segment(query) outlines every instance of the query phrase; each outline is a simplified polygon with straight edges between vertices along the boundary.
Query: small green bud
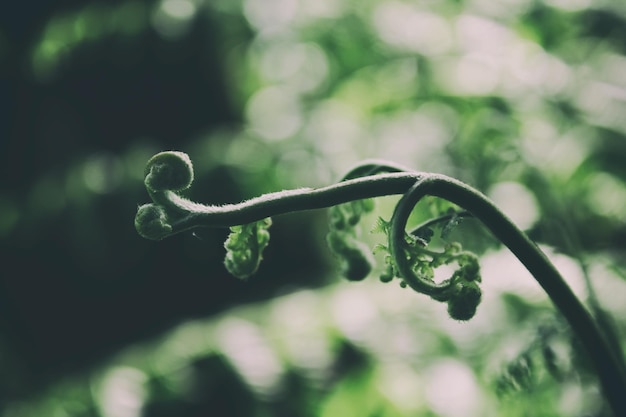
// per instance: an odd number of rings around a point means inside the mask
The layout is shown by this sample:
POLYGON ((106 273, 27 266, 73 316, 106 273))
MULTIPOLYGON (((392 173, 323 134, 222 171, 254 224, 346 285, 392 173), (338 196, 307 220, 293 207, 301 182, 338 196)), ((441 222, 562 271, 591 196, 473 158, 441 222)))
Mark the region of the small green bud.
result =
POLYGON ((163 191, 167 190, 176 191, 180 191, 189 187, 193 181, 194 176, 192 163, 188 155, 182 152, 170 151, 155 154, 147 163, 145 170, 145 184, 151 191, 163 191))
POLYGON ((357 212, 352 212, 354 213, 349 214, 347 218, 347 221, 349 225, 353 227, 357 225, 361 218, 361 213, 357 212))
POLYGON ((152 240, 161 240, 171 233, 172 228, 168 221, 165 211, 161 206, 150 203, 139 207, 134 222, 137 232, 143 237, 152 240))
POLYGON ((346 229, 346 222, 345 217, 341 210, 340 206, 334 206, 329 209, 330 226, 332 229, 341 230, 346 229))
POLYGON ((474 281, 481 282, 480 267, 478 259, 475 255, 468 252, 463 257, 458 260, 460 268, 460 274, 463 280, 468 281, 474 281))
POLYGON ((447 255, 452 255, 461 252, 462 248, 461 244, 458 242, 451 242, 446 245, 444 250, 447 255))
POLYGON ((374 199, 371 198, 361 199, 360 201, 362 208, 363 212, 368 213, 373 211, 375 207, 375 203, 374 199))
POLYGON ((361 242, 357 242, 357 246, 344 254, 346 261, 342 271, 344 276, 351 281, 360 281, 366 278, 372 270, 373 261, 371 260, 371 256, 368 256, 369 252, 369 248, 366 246, 361 244, 361 242))
POLYGON ((257 271, 263 258, 263 252, 270 240, 269 228, 272 223, 271 218, 267 218, 259 221, 244 225, 230 227, 231 232, 223 245, 227 251, 224 260, 224 264, 227 270, 234 276, 241 279, 247 279, 257 271))
POLYGON ((395 274, 394 273, 392 265, 387 265, 385 269, 380 275, 380 281, 384 283, 387 283, 393 280, 395 274))
POLYGON ((475 281, 469 282, 462 281, 457 283, 448 301, 448 313, 453 319, 461 321, 466 321, 470 319, 475 315, 477 308, 481 301, 482 295, 480 288, 475 281))
POLYGON ((375 262, 368 246, 354 238, 351 234, 340 231, 331 231, 327 236, 327 243, 332 251, 342 259, 342 274, 348 279, 352 281, 360 281, 366 278, 372 270, 375 262))
POLYGON ((435 276, 435 272, 432 264, 424 262, 419 262, 414 266, 414 270, 417 276, 422 280, 433 282, 435 276))

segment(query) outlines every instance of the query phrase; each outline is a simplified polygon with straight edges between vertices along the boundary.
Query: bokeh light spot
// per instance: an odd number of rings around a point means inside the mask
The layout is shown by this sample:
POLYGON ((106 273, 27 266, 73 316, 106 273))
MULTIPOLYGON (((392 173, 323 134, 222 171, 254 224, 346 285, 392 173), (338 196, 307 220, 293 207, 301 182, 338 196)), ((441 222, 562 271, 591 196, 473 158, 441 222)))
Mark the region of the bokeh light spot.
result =
POLYGON ((189 0, 165 0, 155 10, 152 17, 152 24, 155 30, 165 39, 176 40, 188 33, 192 20, 196 13, 197 8, 195 4, 189 0))
POLYGON ((316 43, 296 43, 289 41, 276 41, 262 46, 259 70, 264 77, 271 81, 286 83, 295 90, 302 92, 311 91, 320 85, 325 79, 328 72, 328 62, 324 52, 316 43))
POLYGON ((147 398, 147 392, 146 387, 147 377, 144 373, 137 369, 129 367, 114 367, 107 372, 100 384, 98 395, 99 403, 101 411, 103 417, 139 417, 144 403, 147 398))
POLYGON ((473 372, 464 364, 455 360, 450 359, 440 361, 430 369, 428 381, 426 385, 426 398, 435 413, 443 417, 471 417, 481 415, 482 401, 482 396, 473 372))
POLYGON ((8 198, 0 195, 0 238, 8 235, 17 223, 20 217, 19 212, 18 206, 15 202, 8 198))
POLYGON ((163 11, 168 15, 174 18, 182 20, 190 19, 195 14, 196 10, 196 6, 191 1, 187 0, 164 0, 162 7, 163 11))
POLYGON ((262 137, 268 140, 280 140, 285 139, 295 134, 301 125, 302 119, 298 102, 296 97, 290 92, 283 88, 275 87, 268 87, 261 90, 254 95, 247 104, 246 113, 250 123, 251 129, 262 137))
POLYGON ((381 3, 374 11, 373 18, 373 24, 380 38, 390 45, 398 48, 430 55, 444 53, 452 46, 452 37, 449 23, 442 17, 432 13, 420 11, 415 7, 403 2, 389 1, 381 3))
POLYGON ((532 193, 523 185, 517 182, 498 182, 489 190, 488 194, 497 206, 506 214, 507 214, 516 225, 523 230, 529 229, 537 220, 539 216, 539 212, 536 200, 532 193))
POLYGON ((333 314, 338 326, 344 334, 355 340, 359 340, 363 338, 368 328, 376 314, 376 308, 366 291, 356 288, 347 288, 336 292, 333 301, 333 314))
POLYGON ((295 18, 299 7, 298 0, 246 0, 244 3, 244 14, 248 21, 255 27, 260 30, 275 28, 289 25, 295 18))
POLYGON ((626 186, 623 181, 607 173, 600 172, 593 174, 587 186, 589 198, 589 205, 598 213, 604 216, 608 216, 624 220, 624 213, 626 213, 626 186))
POLYGON ((219 324, 216 332, 219 344, 222 350, 232 361, 234 366, 255 391, 261 394, 271 395, 277 388, 282 371, 282 367, 280 362, 268 345, 260 329, 254 323, 241 319, 229 318, 219 324))
POLYGON ((117 157, 111 154, 104 153, 95 155, 88 159, 85 163, 83 169, 83 180, 87 188, 91 191, 100 194, 105 194, 114 191, 120 184, 124 176, 123 165, 117 157))

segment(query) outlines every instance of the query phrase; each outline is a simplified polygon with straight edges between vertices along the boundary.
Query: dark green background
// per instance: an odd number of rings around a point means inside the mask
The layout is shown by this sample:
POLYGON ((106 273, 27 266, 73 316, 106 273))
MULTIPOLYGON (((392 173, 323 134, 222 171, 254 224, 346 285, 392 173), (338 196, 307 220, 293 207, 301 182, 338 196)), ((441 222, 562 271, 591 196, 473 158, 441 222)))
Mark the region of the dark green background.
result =
MULTIPOLYGON (((619 1, 571 10, 547 3, 518 1, 507 13, 505 2, 480 7, 479 2, 400 3, 457 27, 463 16, 496 23, 537 51, 518 70, 545 75, 554 69, 539 58, 552 56, 570 72, 566 88, 553 88, 559 77, 525 85, 503 75, 495 88, 462 90, 450 85, 447 72, 464 53, 481 55, 483 46, 453 31, 452 46, 442 52, 428 43, 420 49, 382 39, 376 25, 383 1, 351 2, 324 2, 339 5, 333 14, 313 13, 297 1, 264 5, 279 23, 263 29, 255 18, 259 2, 202 2, 181 32, 168 35, 155 22, 161 4, 152 1, 15 3, 0 13, 0 370, 0 416, 29 415, 19 405, 28 402, 49 411, 58 406, 68 415, 105 415, 97 399, 81 391, 92 373, 104 372, 119 352, 158 337, 192 319, 208 318, 229 308, 339 281, 323 241, 325 212, 294 214, 275 219, 270 246, 258 276, 245 283, 230 277, 222 266, 224 229, 176 236, 157 243, 139 238, 132 223, 137 206, 148 201, 141 179, 144 162, 155 152, 171 149, 188 152, 196 164, 197 179, 190 193, 194 200, 213 203, 232 202, 284 188, 321 185, 337 179, 346 168, 361 158, 401 156, 403 164, 457 176, 486 192, 501 180, 521 184, 535 198, 538 220, 526 229, 537 241, 591 265, 602 264, 623 282, 626 130, 624 123, 626 52, 626 15, 619 1), (284 137, 267 137, 250 104, 271 86, 293 92, 302 124, 284 137), (275 57, 262 55, 282 42, 324 54, 326 68, 321 81, 312 88, 302 87, 314 65, 306 64, 293 74, 275 57), (445 128, 445 143, 422 146, 409 127, 416 108, 445 128), (363 137, 320 137, 315 120, 319 116, 359 125, 363 137), (299 14, 285 24, 279 17, 295 3, 299 14), (532 150, 537 143, 553 150, 537 160, 532 150), (546 127, 529 130, 539 115, 546 127), (70 375, 79 379, 52 391, 70 375), (411 74, 403 82, 403 67, 411 74)), ((147 371, 150 396, 143 415, 332 415, 332 391, 360 398, 375 386, 376 377, 364 375, 382 359, 340 332, 327 332, 335 356, 329 378, 316 387, 286 361, 285 393, 261 400, 235 372, 218 347, 185 362, 202 394, 192 401, 160 385, 160 371, 147 371)), ((513 295, 503 298, 511 313, 509 331, 550 310, 549 306, 513 295)), ((460 236, 479 253, 495 250, 497 244, 470 223, 460 236)), ((535 385, 549 384, 545 408, 555 407, 559 384, 540 374, 535 385)), ((466 360, 479 376, 493 351, 487 349, 466 360)), ((369 415, 405 415, 401 409, 383 402, 368 409, 369 415)), ((527 392, 523 389, 509 402, 496 401, 503 410, 514 410, 527 392)), ((504 67, 517 65, 505 51, 491 57, 504 67)), ((266 123, 288 123, 269 108, 266 123)), ((478 377, 488 393, 497 378, 478 377)), ((624 317, 617 317, 616 335, 624 335, 624 317)), ((443 343, 439 350, 456 357, 455 349, 443 343)), ((438 415, 426 406, 414 415, 438 415)), ((492 338, 503 337, 496 328, 492 338)))

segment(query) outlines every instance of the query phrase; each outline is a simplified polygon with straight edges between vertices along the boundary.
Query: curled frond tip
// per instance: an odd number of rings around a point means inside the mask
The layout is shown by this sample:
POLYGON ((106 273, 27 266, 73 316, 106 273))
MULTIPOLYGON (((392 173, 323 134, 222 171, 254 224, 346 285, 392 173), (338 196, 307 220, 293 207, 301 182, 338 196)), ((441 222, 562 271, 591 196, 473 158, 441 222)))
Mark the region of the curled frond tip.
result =
POLYGON ((178 191, 183 190, 189 187, 193 181, 194 176, 192 163, 189 157, 186 153, 174 151, 165 151, 154 155, 147 163, 145 169, 145 184, 147 188, 153 191, 166 191, 164 190, 178 191))

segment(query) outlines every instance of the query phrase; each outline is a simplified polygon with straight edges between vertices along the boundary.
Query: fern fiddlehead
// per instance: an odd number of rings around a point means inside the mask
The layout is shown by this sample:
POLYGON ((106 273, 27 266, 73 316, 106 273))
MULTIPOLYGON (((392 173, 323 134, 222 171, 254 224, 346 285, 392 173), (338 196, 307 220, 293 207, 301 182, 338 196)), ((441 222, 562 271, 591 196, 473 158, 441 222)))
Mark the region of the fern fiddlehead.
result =
POLYGON ((234 276, 241 279, 247 279, 256 272, 262 259, 262 252, 269 243, 270 236, 268 230, 272 223, 270 218, 266 218, 255 222, 243 225, 230 227, 231 232, 228 237, 224 245, 227 252, 224 260, 224 264, 227 270, 234 276))
POLYGON ((595 366, 606 398, 616 415, 626 415, 626 374, 596 323, 543 252, 488 199, 480 192, 455 179, 437 174, 410 171, 400 166, 382 161, 367 161, 353 169, 338 183, 318 189, 306 188, 269 193, 237 204, 219 205, 202 205, 186 199, 178 193, 189 187, 193 179, 193 169, 189 157, 185 153, 171 151, 159 153, 150 159, 146 168, 145 185, 153 202, 139 207, 134 224, 139 234, 148 239, 157 240, 199 227, 231 227, 231 233, 225 245, 227 252, 225 264, 229 271, 240 278, 247 278, 256 271, 269 240, 270 217, 290 212, 331 207, 331 229, 327 239, 331 250, 343 259, 343 273, 351 280, 361 280, 371 272, 372 256, 359 240, 354 227, 363 213, 371 209, 371 198, 390 195, 402 195, 389 222, 382 222, 382 229, 388 234, 387 264, 380 280, 387 282, 398 276, 403 284, 438 301, 447 303, 450 316, 458 320, 468 320, 474 315, 481 299, 479 266, 477 256, 453 244, 447 246, 442 253, 426 249, 427 239, 420 235, 420 228, 413 233, 407 233, 406 228, 409 215, 420 200, 427 195, 442 198, 463 208, 462 216, 471 215, 479 220, 518 258, 541 285, 582 342, 595 366), (451 277, 441 282, 434 282, 432 270, 441 264, 457 263, 458 267, 451 277))

